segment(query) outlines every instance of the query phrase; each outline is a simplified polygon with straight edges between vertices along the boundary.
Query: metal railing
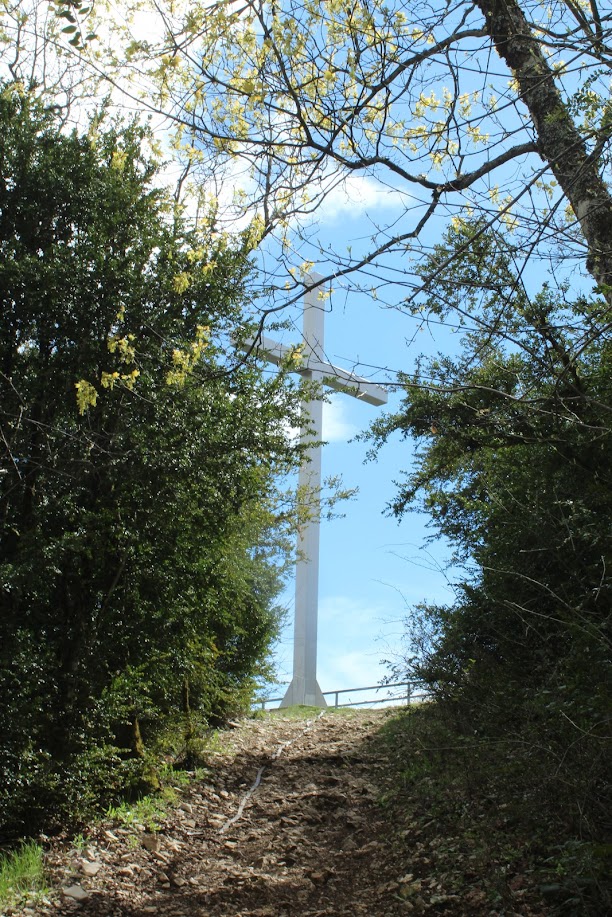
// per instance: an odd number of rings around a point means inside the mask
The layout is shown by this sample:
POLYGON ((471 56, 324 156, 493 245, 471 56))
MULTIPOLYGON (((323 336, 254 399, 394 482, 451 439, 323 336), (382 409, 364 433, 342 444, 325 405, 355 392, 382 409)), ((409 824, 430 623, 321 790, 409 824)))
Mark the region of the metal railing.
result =
MULTIPOLYGON (((407 705, 413 702, 423 700, 427 694, 421 690, 422 686, 419 682, 407 681, 386 684, 322 692, 324 697, 334 697, 334 703, 327 705, 335 709, 339 708, 401 701, 407 705), (383 698, 377 698, 358 701, 339 702, 340 695, 351 694, 367 691, 380 691, 393 688, 406 688, 401 694, 389 695, 383 698)), ((265 711, 266 705, 282 703, 283 697, 256 698, 255 704, 265 711)))

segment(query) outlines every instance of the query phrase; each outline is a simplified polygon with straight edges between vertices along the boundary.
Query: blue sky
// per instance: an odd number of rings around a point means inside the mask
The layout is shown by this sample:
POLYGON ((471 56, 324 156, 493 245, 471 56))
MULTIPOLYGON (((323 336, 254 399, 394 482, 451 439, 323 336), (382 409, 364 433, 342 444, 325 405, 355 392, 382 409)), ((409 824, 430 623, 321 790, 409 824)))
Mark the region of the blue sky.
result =
MULTIPOLYGON (((385 448, 376 462, 364 464, 366 443, 350 441, 353 434, 364 428, 380 410, 342 395, 334 395, 324 417, 324 436, 329 440, 323 451, 323 475, 342 474, 345 485, 360 488, 357 497, 343 506, 344 517, 322 522, 320 567, 318 677, 323 691, 377 684, 389 672, 380 660, 396 658, 401 652, 403 624, 411 605, 424 599, 445 601, 451 598, 445 578, 434 566, 432 551, 441 559, 445 552, 444 546, 426 546, 427 529, 425 516, 410 514, 400 523, 384 514, 385 505, 393 495, 393 482, 410 464, 411 444, 395 442, 385 448)), ((276 655, 281 675, 289 678, 292 656, 292 634, 288 626, 276 655)), ((293 596, 289 591, 288 604, 292 605, 293 596)))
MULTIPOLYGON (((396 437, 382 449, 376 461, 365 461, 369 445, 354 438, 384 411, 397 410, 402 394, 390 387, 388 406, 377 408, 340 393, 333 393, 324 409, 323 477, 342 475, 344 486, 359 489, 356 497, 340 506, 343 517, 321 522, 318 664, 318 680, 323 692, 378 684, 390 671, 382 660, 401 658, 405 622, 412 606, 421 601, 452 602, 452 593, 442 568, 449 552, 446 544, 429 544, 426 515, 408 513, 400 523, 384 511, 395 494, 394 482, 412 467, 413 444, 396 437)), ((417 332, 414 320, 398 311, 379 306, 367 294, 347 293, 339 284, 326 304, 325 345, 327 360, 347 368, 357 365, 357 372, 383 384, 398 370, 412 371, 418 354, 449 346, 449 332, 441 330, 438 342, 429 328, 417 332)), ((326 238, 333 238, 336 247, 367 234, 371 219, 391 219, 401 202, 369 179, 352 180, 348 195, 337 192, 320 213, 316 240, 324 246, 326 238)), ((280 683, 290 681, 292 664, 293 583, 289 584, 284 598, 289 621, 275 654, 280 683)), ((299 341, 300 316, 297 308, 290 313, 295 330, 283 333, 285 342, 299 341)), ((314 269, 323 272, 330 268, 319 260, 314 269)))

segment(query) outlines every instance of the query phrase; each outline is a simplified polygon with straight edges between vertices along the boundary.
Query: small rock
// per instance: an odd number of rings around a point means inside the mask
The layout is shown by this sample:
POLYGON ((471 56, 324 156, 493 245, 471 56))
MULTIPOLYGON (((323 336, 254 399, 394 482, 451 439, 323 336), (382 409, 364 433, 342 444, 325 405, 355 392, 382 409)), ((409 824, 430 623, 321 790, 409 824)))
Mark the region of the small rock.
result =
POLYGON ((324 869, 322 870, 310 872, 309 877, 311 881, 315 884, 319 884, 326 883, 333 875, 333 871, 330 869, 324 869))
MULTIPOLYGON (((418 896, 422 888, 422 883, 419 879, 415 881, 401 884, 399 890, 399 895, 404 899, 410 898, 414 896, 418 896)), ((418 904, 418 899, 414 902, 418 904)))
POLYGON ((91 862, 87 860, 82 860, 79 865, 80 871, 86 876, 90 877, 94 877, 99 872, 102 867, 102 864, 98 862, 91 862))
POLYGON ((75 901, 86 901, 90 896, 89 892, 88 892, 79 885, 74 885, 62 888, 62 893, 67 897, 75 901))
POLYGON ((153 855, 155 859, 167 865, 168 865, 171 859, 162 852, 158 850, 159 851, 154 851, 153 855))
POLYGON ((380 841, 373 840, 367 843, 360 848, 360 853, 370 852, 378 849, 384 846, 380 841))
POLYGON ((142 844, 144 848, 150 852, 154 853, 158 851, 160 846, 160 840, 158 835, 154 834, 146 834, 142 836, 142 844))
POLYGON ((166 837, 165 841, 168 848, 178 853, 183 848, 183 844, 175 838, 166 837))

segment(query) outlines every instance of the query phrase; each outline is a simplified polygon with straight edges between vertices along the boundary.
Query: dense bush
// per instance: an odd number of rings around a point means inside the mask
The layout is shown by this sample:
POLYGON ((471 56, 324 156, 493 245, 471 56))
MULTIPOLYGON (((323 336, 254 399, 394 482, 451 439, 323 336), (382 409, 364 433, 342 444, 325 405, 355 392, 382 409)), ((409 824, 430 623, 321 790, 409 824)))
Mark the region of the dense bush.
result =
POLYGON ((612 531, 609 524, 612 510, 612 345, 605 301, 597 295, 570 297, 567 291, 544 289, 530 298, 514 273, 512 241, 465 222, 450 233, 430 258, 429 275, 454 254, 453 270, 439 272, 424 309, 437 317, 460 316, 466 333, 458 356, 433 360, 406 379, 406 396, 401 411, 376 426, 375 435, 381 442, 397 430, 419 443, 417 464, 400 489, 393 508, 398 515, 419 500, 430 515, 436 528, 454 547, 454 562, 463 567, 452 606, 426 604, 414 610, 409 626, 412 645, 408 666, 413 676, 425 681, 437 700, 439 712, 461 737, 489 743, 493 769, 504 759, 504 770, 521 779, 527 811, 536 805, 541 819, 560 820, 562 836, 591 842, 593 851, 609 851, 610 811, 612 680, 612 531))
POLYGON ((280 377, 265 382, 255 368, 226 366, 221 343, 240 317, 250 270, 246 245, 216 236, 211 229, 188 230, 168 198, 155 188, 156 166, 146 154, 147 134, 136 126, 106 128, 93 121, 88 135, 68 134, 18 86, 5 86, 0 93, 0 418, 2 450, 0 473, 0 603, 2 607, 0 671, 0 818, 5 834, 48 826, 67 813, 81 814, 148 779, 146 745, 167 722, 182 717, 188 739, 195 725, 225 716, 245 702, 279 625, 278 595, 286 545, 276 505, 278 480, 295 462, 284 433, 296 399, 280 377))

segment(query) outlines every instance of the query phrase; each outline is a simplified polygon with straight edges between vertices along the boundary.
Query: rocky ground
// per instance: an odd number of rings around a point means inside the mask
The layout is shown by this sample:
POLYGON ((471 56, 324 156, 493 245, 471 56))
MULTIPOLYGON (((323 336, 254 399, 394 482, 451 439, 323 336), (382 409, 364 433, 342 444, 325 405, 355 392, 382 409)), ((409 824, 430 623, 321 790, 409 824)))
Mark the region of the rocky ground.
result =
POLYGON ((515 905, 493 908, 478 876, 458 876, 436 861, 435 826, 428 826, 422 812, 399 821, 381 801, 390 778, 388 756, 377 735, 392 711, 369 711, 296 718, 282 714, 245 721, 232 731, 204 779, 193 779, 182 793, 182 801, 168 812, 157 830, 109 821, 91 828, 77 845, 60 841, 51 848, 47 860, 55 891, 37 904, 19 911, 25 917, 48 915, 90 917, 139 917, 149 914, 185 917, 388 917, 420 914, 462 917, 497 914, 538 917, 546 912, 529 904, 527 894, 518 886, 515 905))

